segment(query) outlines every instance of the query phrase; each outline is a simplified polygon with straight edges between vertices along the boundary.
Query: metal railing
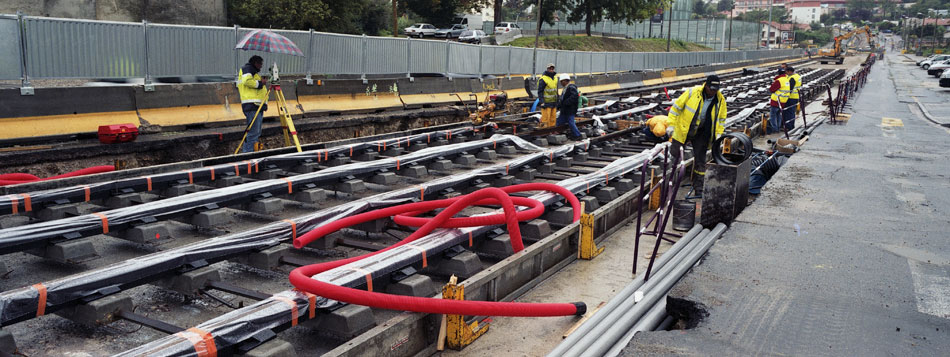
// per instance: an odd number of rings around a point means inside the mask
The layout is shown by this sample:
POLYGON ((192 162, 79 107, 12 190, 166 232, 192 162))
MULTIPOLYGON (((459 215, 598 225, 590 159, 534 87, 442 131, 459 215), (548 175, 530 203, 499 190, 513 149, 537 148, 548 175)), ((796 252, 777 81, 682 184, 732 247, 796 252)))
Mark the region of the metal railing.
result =
POLYGON ((505 75, 540 73, 546 63, 555 63, 561 73, 591 73, 657 69, 742 61, 802 54, 799 50, 747 51, 717 51, 678 53, 588 52, 539 49, 535 68, 531 68, 533 50, 528 48, 466 44, 454 42, 323 33, 308 31, 273 30, 294 41, 307 56, 303 57, 233 50, 234 44, 251 29, 237 27, 193 26, 67 19, 0 14, 0 79, 21 80, 24 88, 29 88, 29 79, 86 78, 144 78, 147 85, 155 77, 204 76, 232 76, 250 55, 259 54, 268 62, 277 61, 283 73, 294 75, 360 75, 364 78, 368 75, 410 76, 415 73, 478 75, 505 75))

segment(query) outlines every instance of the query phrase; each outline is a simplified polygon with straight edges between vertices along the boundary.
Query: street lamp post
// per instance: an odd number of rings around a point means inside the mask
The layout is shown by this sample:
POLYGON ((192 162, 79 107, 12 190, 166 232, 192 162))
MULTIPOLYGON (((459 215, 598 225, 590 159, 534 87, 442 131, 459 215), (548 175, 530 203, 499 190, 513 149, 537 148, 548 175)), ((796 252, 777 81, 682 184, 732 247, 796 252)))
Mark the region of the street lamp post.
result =
POLYGON ((729 30, 728 49, 731 50, 732 48, 731 44, 732 40, 733 26, 733 14, 735 6, 734 1, 730 9, 729 30))

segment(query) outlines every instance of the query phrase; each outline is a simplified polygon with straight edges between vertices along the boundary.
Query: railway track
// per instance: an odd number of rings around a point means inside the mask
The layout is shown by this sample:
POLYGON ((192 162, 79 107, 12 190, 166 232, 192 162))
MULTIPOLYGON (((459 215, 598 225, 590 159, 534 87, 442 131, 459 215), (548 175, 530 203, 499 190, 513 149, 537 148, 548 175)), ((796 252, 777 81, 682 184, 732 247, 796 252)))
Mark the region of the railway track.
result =
MULTIPOLYGON (((187 329, 194 327, 210 335, 219 354, 240 354, 286 346, 283 341, 294 341, 294 348, 307 354, 343 355, 361 353, 411 355, 434 348, 433 317, 342 304, 291 290, 286 275, 295 267, 380 250, 411 233, 383 219, 339 232, 306 249, 292 249, 291 239, 330 221, 381 206, 456 196, 482 188, 528 182, 558 183, 576 193, 596 219, 594 236, 601 239, 627 222, 645 198, 638 193, 640 178, 666 171, 662 144, 647 141, 635 128, 617 130, 616 119, 642 120, 648 115, 664 114, 670 101, 655 88, 633 88, 592 95, 594 105, 578 123, 590 139, 570 143, 562 135, 534 130, 526 115, 505 120, 509 125, 462 126, 340 143, 317 149, 186 169, 159 171, 142 176, 0 197, 0 249, 5 265, 0 283, 0 331, 10 334, 23 355, 43 355, 65 350, 101 355, 193 355, 197 351, 187 329), (607 135, 593 136, 594 116, 607 125, 607 135), (640 172, 646 161, 649 172, 640 172)), ((501 301, 513 299, 575 258, 578 223, 570 221, 572 210, 553 196, 538 196, 548 209, 542 218, 521 224, 528 249, 513 257, 506 232, 498 227, 439 230, 415 244, 355 268, 343 266, 315 277, 338 285, 408 295, 433 296, 452 274, 465 281, 467 299, 501 301)), ((767 105, 768 72, 724 77, 724 93, 729 100, 728 130, 757 134, 767 105)), ((802 90, 805 98, 816 97, 820 85, 843 75, 842 70, 806 70, 799 70, 809 87, 802 90)), ((464 216, 492 212, 494 207, 473 207, 462 212, 464 216)), ((667 87, 671 98, 695 83, 685 81, 680 88, 667 87)))

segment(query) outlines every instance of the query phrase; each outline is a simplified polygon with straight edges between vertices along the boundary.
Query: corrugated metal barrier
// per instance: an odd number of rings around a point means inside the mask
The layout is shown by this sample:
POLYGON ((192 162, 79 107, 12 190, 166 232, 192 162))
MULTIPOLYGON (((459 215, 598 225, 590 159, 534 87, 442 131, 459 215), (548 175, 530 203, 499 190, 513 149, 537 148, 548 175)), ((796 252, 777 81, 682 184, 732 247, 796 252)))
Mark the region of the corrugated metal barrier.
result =
MULTIPOLYGON (((27 88, 29 78, 142 78, 188 76, 230 76, 254 54, 262 55, 267 63, 277 62, 283 74, 306 75, 316 74, 387 75, 408 76, 414 73, 481 75, 491 74, 498 75, 540 73, 547 63, 555 63, 562 73, 590 73, 657 69, 731 62, 801 54, 801 50, 715 51, 680 53, 593 52, 565 51, 465 44, 453 42, 384 37, 361 36, 301 31, 274 30, 295 42, 307 56, 301 57, 234 50, 234 44, 252 29, 232 27, 193 26, 66 19, 0 14, 0 79, 20 79, 27 88)), ((674 37, 706 44, 723 44, 722 20, 673 21, 672 28, 674 37)), ((636 37, 649 30, 646 24, 624 24, 606 23, 595 26, 601 31, 623 34, 627 37, 636 37)), ((733 39, 734 43, 754 42, 757 25, 735 22, 733 29, 741 29, 733 39)), ((583 30, 583 24, 560 23, 543 29, 570 33, 583 30)))

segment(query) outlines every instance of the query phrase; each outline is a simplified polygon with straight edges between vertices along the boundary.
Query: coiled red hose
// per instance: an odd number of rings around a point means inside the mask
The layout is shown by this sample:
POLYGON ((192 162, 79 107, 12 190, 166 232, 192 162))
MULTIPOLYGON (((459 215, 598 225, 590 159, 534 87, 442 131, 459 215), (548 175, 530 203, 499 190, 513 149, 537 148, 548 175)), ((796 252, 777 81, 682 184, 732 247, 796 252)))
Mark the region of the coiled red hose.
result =
POLYGON ((456 228, 506 224, 513 249, 517 253, 524 249, 518 222, 539 217, 544 212, 544 205, 539 201, 527 198, 509 196, 510 193, 529 191, 550 191, 564 196, 572 206, 574 212, 573 221, 580 219, 580 203, 574 194, 561 186, 545 183, 530 183, 499 188, 487 188, 462 196, 449 199, 421 202, 385 208, 348 217, 317 228, 295 239, 294 246, 300 248, 315 240, 346 227, 381 218, 392 217, 397 224, 421 227, 416 231, 396 244, 379 251, 336 261, 305 266, 293 270, 290 274, 290 281, 297 289, 330 299, 347 303, 387 309, 428 313, 476 316, 552 316, 581 315, 586 312, 586 306, 583 302, 571 303, 522 303, 448 300, 387 294, 355 289, 322 282, 311 277, 322 272, 390 250, 425 236, 436 228, 456 228), (461 218, 451 218, 465 207, 499 203, 505 211, 501 214, 461 218), (445 209, 433 218, 421 218, 413 216, 438 208, 445 209), (525 206, 530 209, 518 212, 514 205, 525 206))
POLYGON ((67 173, 46 178, 40 178, 32 174, 20 173, 0 174, 0 186, 20 184, 24 183, 57 179, 62 178, 79 176, 100 173, 114 171, 114 166, 110 165, 102 165, 82 169, 67 173))

